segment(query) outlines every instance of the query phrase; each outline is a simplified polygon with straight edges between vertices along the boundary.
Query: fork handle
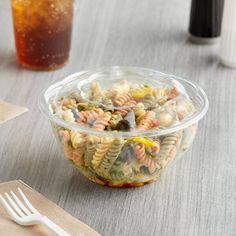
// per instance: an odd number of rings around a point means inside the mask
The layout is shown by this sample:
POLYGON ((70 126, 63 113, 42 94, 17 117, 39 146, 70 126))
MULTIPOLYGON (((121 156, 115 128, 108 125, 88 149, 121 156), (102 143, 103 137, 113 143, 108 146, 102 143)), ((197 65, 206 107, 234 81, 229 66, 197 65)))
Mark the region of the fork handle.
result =
POLYGON ((40 219, 39 222, 41 224, 45 226, 53 233, 54 233, 55 236, 72 236, 69 234, 53 222, 48 218, 46 217, 44 217, 40 219))

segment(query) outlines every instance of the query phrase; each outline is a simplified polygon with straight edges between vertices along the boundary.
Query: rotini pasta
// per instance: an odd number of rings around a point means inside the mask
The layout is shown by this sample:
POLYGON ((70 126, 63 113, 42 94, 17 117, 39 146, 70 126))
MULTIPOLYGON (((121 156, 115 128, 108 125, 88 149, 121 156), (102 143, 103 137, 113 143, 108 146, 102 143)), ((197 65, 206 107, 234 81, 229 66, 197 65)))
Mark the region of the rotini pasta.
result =
POLYGON ((180 147, 183 152, 184 152, 189 149, 189 148, 195 137, 197 130, 198 125, 197 124, 193 124, 195 125, 192 125, 188 127, 183 130, 183 136, 181 141, 181 145, 180 147))
POLYGON ((135 150, 135 154, 139 163, 141 163, 141 164, 149 169, 150 173, 152 173, 157 169, 161 169, 161 167, 158 163, 154 162, 151 158, 147 156, 145 150, 145 146, 142 144, 137 144, 134 149, 135 150))
POLYGON ((132 169, 131 165, 130 165, 126 163, 120 163, 118 160, 111 168, 109 172, 98 171, 97 174, 102 178, 110 181, 109 185, 115 185, 120 184, 123 182, 129 183, 133 181, 134 177, 134 173, 132 169))
POLYGON ((109 171, 116 160, 121 151, 122 148, 124 144, 124 140, 120 138, 115 138, 109 149, 105 155, 105 156, 101 162, 99 169, 101 172, 105 173, 109 172, 109 171))
POLYGON ((160 145, 161 141, 159 137, 154 139, 153 140, 155 144, 155 145, 152 146, 151 149, 153 153, 159 153, 160 149, 160 145))
POLYGON ((169 88, 155 88, 152 93, 152 94, 156 99, 158 103, 158 104, 163 105, 168 99, 169 92, 169 88))
POLYGON ((80 94, 76 92, 73 92, 69 94, 68 98, 75 100, 77 103, 78 106, 78 103, 84 102, 84 98, 82 98, 81 94, 80 94))
POLYGON ((117 110, 112 114, 116 115, 120 115, 119 114, 124 117, 128 113, 132 110, 132 107, 136 105, 136 101, 132 100, 130 101, 129 101, 123 104, 124 108, 117 110))
POLYGON ((66 130, 61 130, 60 129, 59 134, 62 138, 63 142, 62 140, 63 144, 63 149, 65 157, 69 160, 72 160, 73 158, 73 149, 70 144, 69 141, 70 143, 70 135, 68 131, 66 130))
POLYGON ((75 149, 80 147, 84 147, 85 143, 86 145, 85 135, 83 135, 76 131, 70 131, 70 136, 72 145, 75 149))
POLYGON ((106 154, 109 149, 111 145, 113 140, 109 139, 103 139, 103 141, 99 144, 98 145, 96 149, 95 153, 92 158, 92 165, 94 169, 97 169, 101 163, 106 154))
POLYGON ((90 87, 88 94, 89 99, 94 101, 99 100, 101 100, 103 97, 103 95, 100 84, 97 82, 93 82, 90 87))
POLYGON ((70 160, 85 176, 94 182, 104 185, 115 187, 126 186, 141 186, 145 183, 150 183, 159 177, 163 170, 174 158, 178 150, 184 150, 189 147, 193 139, 190 135, 195 135, 196 128, 187 128, 182 140, 182 135, 183 131, 165 134, 162 130, 177 125, 196 110, 191 100, 186 96, 180 96, 180 91, 170 79, 165 87, 161 80, 157 88, 150 85, 140 84, 143 82, 131 83, 126 81, 116 84, 111 85, 111 89, 107 89, 107 80, 104 84, 86 82, 83 94, 76 93, 72 93, 61 97, 51 105, 51 109, 54 116, 64 119, 65 127, 71 127, 71 131, 59 125, 55 126, 55 131, 60 137, 66 159, 70 160), (71 122, 74 124, 69 126, 66 122, 71 122))
POLYGON ((72 98, 68 98, 68 99, 63 98, 61 101, 61 105, 63 110, 71 109, 76 108, 77 108, 77 104, 76 100, 72 98))
POLYGON ((123 106, 126 102, 130 101, 132 97, 131 96, 129 93, 123 93, 125 94, 121 94, 116 97, 115 98, 113 101, 114 105, 119 106, 123 106))
POLYGON ((184 118, 190 114, 193 114, 195 109, 193 105, 190 101, 186 100, 187 101, 178 101, 176 105, 177 115, 179 119, 179 120, 183 120, 184 118))
POLYGON ((113 184, 117 184, 125 182, 127 183, 132 182, 133 178, 133 175, 132 174, 128 175, 125 175, 124 172, 110 172, 108 177, 107 178, 111 181, 112 181, 113 184))
POLYGON ((114 114, 111 118, 109 122, 109 127, 110 125, 111 130, 115 130, 117 126, 117 125, 119 122, 119 121, 123 120, 123 117, 119 114, 114 114))
POLYGON ((181 131, 173 133, 169 135, 165 136, 161 142, 161 147, 160 151, 158 155, 158 161, 164 169, 166 167, 170 160, 172 160, 176 153, 178 147, 181 141, 183 131, 181 129, 181 131))
POLYGON ((100 114, 97 118, 93 125, 93 128, 97 130, 104 130, 107 125, 109 124, 109 120, 111 119, 111 115, 108 113, 103 113, 105 114, 100 114))
POLYGON ((118 84, 114 84, 109 90, 105 91, 106 98, 107 97, 113 99, 121 94, 126 93, 128 93, 130 91, 130 87, 129 83, 125 80, 123 81, 122 81, 118 84))
POLYGON ((136 127, 140 130, 148 130, 154 127, 155 125, 155 112, 151 111, 149 111, 143 116, 145 117, 141 118, 139 122, 138 121, 138 126, 136 127))
POLYGON ((154 109, 157 105, 158 104, 154 96, 150 95, 146 95, 143 99, 143 101, 142 101, 145 108, 148 109, 154 109))
MULTIPOLYGON (((71 136, 70 132, 66 130, 60 130, 59 133, 63 140, 63 145, 64 153, 65 157, 69 160, 71 160, 77 165, 82 165, 83 163, 83 156, 85 152, 85 150, 84 145, 80 144, 82 146, 76 146, 76 150, 73 146, 72 143, 71 136)), ((74 137, 74 144, 78 145, 78 142, 75 140, 78 138, 74 137)), ((79 135, 77 134, 73 134, 72 136, 75 135, 79 135)), ((83 141, 84 143, 84 140, 83 141)))
POLYGON ((72 159, 75 165, 80 166, 84 164, 84 158, 83 158, 85 151, 85 149, 75 149, 74 151, 73 149, 72 159))
POLYGON ((92 125, 96 120, 101 112, 97 112, 97 111, 93 109, 93 110, 82 111, 78 113, 79 118, 78 122, 87 123, 92 125))
POLYGON ((92 160, 96 150, 96 143, 90 140, 87 143, 85 157, 84 155, 85 162, 85 166, 90 167, 92 167, 92 160))
POLYGON ((133 165, 131 163, 127 162, 123 162, 119 160, 117 160, 113 165, 110 170, 110 172, 123 172, 124 175, 129 176, 133 175, 134 171, 133 170, 133 165))
POLYGON ((101 105, 103 107, 104 111, 113 111, 114 109, 113 103, 111 99, 104 97, 106 98, 103 98, 101 105))
POLYGON ((173 99, 178 96, 179 96, 180 93, 178 89, 174 86, 170 91, 168 97, 168 99, 173 99))
POLYGON ((134 107, 134 112, 137 117, 137 119, 144 116, 146 113, 145 107, 144 104, 139 102, 140 103, 136 103, 138 104, 134 107))

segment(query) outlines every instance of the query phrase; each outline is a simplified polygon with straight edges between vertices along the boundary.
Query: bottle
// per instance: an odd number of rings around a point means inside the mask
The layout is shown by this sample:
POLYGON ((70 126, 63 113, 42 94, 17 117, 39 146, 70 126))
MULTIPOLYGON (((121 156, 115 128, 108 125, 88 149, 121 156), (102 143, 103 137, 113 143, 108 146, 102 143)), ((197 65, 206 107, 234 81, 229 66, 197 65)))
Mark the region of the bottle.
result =
POLYGON ((221 31, 221 26, 223 10, 224 0, 192 0, 190 18, 189 32, 190 34, 190 40, 195 43, 204 43, 202 44, 211 43, 215 43, 219 41, 219 39, 221 31))
POLYGON ((236 1, 234 0, 225 0, 224 12, 223 16, 222 29, 222 34, 220 52, 220 57, 222 64, 223 64, 230 67, 235 67, 236 69, 236 1))

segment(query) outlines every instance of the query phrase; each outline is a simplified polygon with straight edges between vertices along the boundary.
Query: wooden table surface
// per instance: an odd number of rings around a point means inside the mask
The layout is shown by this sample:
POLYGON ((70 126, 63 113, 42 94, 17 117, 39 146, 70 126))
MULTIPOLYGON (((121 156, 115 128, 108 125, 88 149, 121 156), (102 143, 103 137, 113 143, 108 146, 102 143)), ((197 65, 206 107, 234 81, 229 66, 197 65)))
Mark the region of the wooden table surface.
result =
POLYGON ((16 65, 15 52, 9 1, 0 1, 0 99, 28 107, 29 113, 3 124, 0 128, 0 182, 16 179, 21 179, 79 219, 85 222, 103 235, 114 236, 141 236, 204 235, 225 236, 236 235, 236 113, 235 109, 236 99, 236 70, 226 68, 220 65, 217 57, 220 45, 194 45, 189 42, 187 30, 189 17, 190 1, 176 0, 79 0, 77 4, 74 27, 72 48, 70 62, 67 66, 60 70, 49 72, 34 72, 23 69, 16 65), (192 149, 163 175, 159 181, 141 188, 125 189, 112 189, 95 185, 84 178, 62 158, 50 128, 49 123, 39 110, 37 101, 41 91, 54 82, 73 72, 109 65, 142 66, 176 74, 199 84, 207 93, 211 106, 206 116, 200 123, 199 130, 192 149))

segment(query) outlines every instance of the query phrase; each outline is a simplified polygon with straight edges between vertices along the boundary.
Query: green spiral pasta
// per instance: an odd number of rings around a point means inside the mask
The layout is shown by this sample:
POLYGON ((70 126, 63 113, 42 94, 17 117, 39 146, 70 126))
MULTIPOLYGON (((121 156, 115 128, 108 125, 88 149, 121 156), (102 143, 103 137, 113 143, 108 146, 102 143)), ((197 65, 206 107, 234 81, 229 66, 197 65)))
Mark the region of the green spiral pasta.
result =
POLYGON ((118 171, 111 171, 108 173, 98 172, 99 177, 101 177, 103 179, 109 180, 111 183, 116 184, 122 183, 126 182, 126 183, 134 181, 133 180, 134 175, 133 172, 128 174, 126 174, 122 171, 116 172, 118 171))
POLYGON ((110 121, 109 120, 111 130, 114 129, 116 129, 117 125, 123 118, 120 114, 115 114, 117 115, 113 115, 110 121))
POLYGON ((154 99, 156 98, 151 95, 146 95, 143 100, 143 103, 146 108, 152 108, 153 109, 156 105, 157 101, 154 99))
POLYGON ((110 170, 110 172, 114 172, 114 171, 118 172, 122 171, 125 175, 128 175, 133 172, 132 166, 130 162, 125 162, 118 160, 114 163, 114 164, 110 170))
POLYGON ((161 142, 161 147, 160 151, 158 155, 158 160, 164 169, 169 162, 175 155, 177 151, 177 149, 181 141, 183 132, 181 129, 181 131, 173 133, 169 135, 165 136, 161 142))
POLYGON ((113 183, 117 183, 126 182, 129 180, 130 180, 131 176, 127 176, 122 172, 110 172, 109 177, 108 175, 109 180, 113 182, 113 183))
POLYGON ((111 146, 107 152, 105 156, 100 165, 99 170, 100 171, 104 173, 109 172, 109 171, 119 155, 124 144, 124 140, 120 138, 115 138, 111 146))
POLYGON ((109 181, 114 184, 118 184, 124 182, 132 182, 133 176, 134 178, 134 173, 131 165, 127 163, 119 162, 121 161, 116 161, 114 165, 111 167, 109 171, 104 171, 100 169, 98 169, 96 170, 96 174, 101 178, 109 181))
POLYGON ((104 97, 102 101, 102 106, 105 112, 106 111, 113 111, 114 109, 112 100, 108 98, 104 97))

